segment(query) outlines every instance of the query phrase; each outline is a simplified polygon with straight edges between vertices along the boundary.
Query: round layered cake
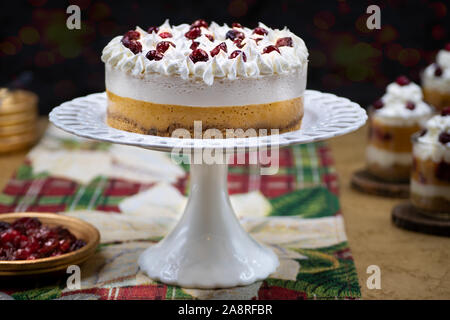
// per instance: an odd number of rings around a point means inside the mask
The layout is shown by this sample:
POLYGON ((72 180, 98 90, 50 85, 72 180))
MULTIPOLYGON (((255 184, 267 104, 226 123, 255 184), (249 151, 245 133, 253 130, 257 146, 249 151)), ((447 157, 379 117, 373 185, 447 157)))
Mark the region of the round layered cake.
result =
POLYGON ((145 31, 139 27, 111 40, 103 51, 102 60, 105 64, 106 89, 108 100, 107 123, 114 128, 138 133, 172 137, 177 129, 185 129, 194 137, 194 132, 216 129, 227 136, 228 129, 256 130, 266 129, 268 134, 300 129, 304 111, 303 96, 306 85, 308 51, 302 39, 285 28, 281 30, 270 28, 260 23, 258 27, 251 29, 236 23, 231 26, 197 20, 193 23, 171 26, 168 21, 158 27, 150 27, 145 31))

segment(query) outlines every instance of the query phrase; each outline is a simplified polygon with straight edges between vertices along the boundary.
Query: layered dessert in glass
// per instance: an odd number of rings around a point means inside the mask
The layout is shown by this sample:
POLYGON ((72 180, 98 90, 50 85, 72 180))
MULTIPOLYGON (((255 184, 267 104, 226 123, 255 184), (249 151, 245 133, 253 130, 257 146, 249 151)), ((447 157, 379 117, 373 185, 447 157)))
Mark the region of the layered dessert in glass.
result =
POLYGON ((434 106, 436 109, 441 110, 450 104, 450 42, 445 47, 445 48, 439 51, 436 57, 436 62, 428 66, 424 71, 422 75, 422 85, 425 101, 434 106))
POLYGON ((446 107, 440 114, 435 116, 427 121, 424 131, 413 138, 413 158, 414 160, 410 186, 411 200, 413 204, 423 212, 437 217, 450 218, 450 107, 446 107))
POLYGON ((399 76, 395 82, 388 85, 385 95, 380 99, 374 102, 369 113, 369 130, 368 145, 366 150, 367 166, 368 171, 374 176, 384 181, 397 182, 408 182, 410 175, 412 160, 411 152, 412 150, 411 137, 415 132, 419 131, 424 123, 432 114, 432 109, 428 104, 424 102, 421 88, 404 76, 399 76))
POLYGON ((177 128, 187 129, 193 135, 195 121, 201 121, 203 132, 213 127, 223 133, 228 129, 268 129, 278 129, 280 133, 300 129, 304 111, 303 96, 306 85, 308 51, 303 40, 285 28, 281 30, 270 28, 260 23, 257 28, 248 28, 236 23, 231 26, 198 20, 191 24, 170 25, 168 21, 161 25, 144 30, 139 27, 113 39, 103 50, 102 60, 105 64, 106 89, 108 100, 107 123, 114 128, 138 133, 170 137, 177 128))

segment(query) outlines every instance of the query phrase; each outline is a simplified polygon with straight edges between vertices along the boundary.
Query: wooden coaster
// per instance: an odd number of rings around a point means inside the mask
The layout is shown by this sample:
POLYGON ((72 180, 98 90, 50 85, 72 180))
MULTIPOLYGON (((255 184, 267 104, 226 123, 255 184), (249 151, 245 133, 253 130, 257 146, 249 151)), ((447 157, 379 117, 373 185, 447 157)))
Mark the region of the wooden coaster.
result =
POLYGON ((361 169, 353 173, 351 180, 351 186, 356 189, 362 192, 375 195, 387 197, 400 198, 409 198, 409 183, 386 182, 372 175, 365 169, 361 169))
POLYGON ((420 211, 409 202, 408 202, 397 205, 393 208, 392 213, 392 220, 394 224, 400 228, 404 229, 423 233, 450 237, 450 220, 439 219, 431 217, 427 215, 423 215, 420 211))

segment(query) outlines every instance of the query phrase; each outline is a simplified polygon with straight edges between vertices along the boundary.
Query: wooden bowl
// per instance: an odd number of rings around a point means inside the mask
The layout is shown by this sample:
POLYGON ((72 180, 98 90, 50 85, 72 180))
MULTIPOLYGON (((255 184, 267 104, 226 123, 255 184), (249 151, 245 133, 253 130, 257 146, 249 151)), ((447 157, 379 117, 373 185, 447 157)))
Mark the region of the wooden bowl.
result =
POLYGON ((100 233, 94 226, 80 219, 52 213, 42 213, 27 212, 23 213, 16 213, 0 214, 0 221, 4 221, 10 223, 19 218, 28 217, 33 217, 37 218, 45 225, 50 227, 61 226, 67 229, 79 239, 85 240, 86 245, 80 249, 58 256, 38 259, 34 260, 0 261, 0 276, 16 276, 38 274, 53 272, 65 269, 70 265, 79 265, 95 253, 100 241, 100 233))

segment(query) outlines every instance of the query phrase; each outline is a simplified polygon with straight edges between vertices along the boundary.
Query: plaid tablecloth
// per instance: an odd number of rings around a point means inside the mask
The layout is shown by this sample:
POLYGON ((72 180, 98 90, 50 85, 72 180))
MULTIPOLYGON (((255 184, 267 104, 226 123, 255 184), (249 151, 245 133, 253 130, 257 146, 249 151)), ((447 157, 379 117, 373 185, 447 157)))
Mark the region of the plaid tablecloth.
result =
POLYGON ((41 142, 31 152, 0 194, 0 213, 29 211, 40 212, 55 212, 80 218, 90 222, 100 230, 102 239, 96 254, 81 266, 82 281, 80 290, 68 290, 64 277, 42 283, 38 278, 20 286, 0 283, 0 294, 5 293, 16 299, 209 299, 213 298, 232 299, 331 299, 360 298, 360 289, 353 260, 346 238, 338 197, 338 182, 329 148, 325 143, 315 143, 281 149, 279 162, 280 168, 276 175, 259 175, 259 169, 252 165, 230 165, 228 183, 232 204, 244 227, 256 239, 272 247, 280 259, 280 267, 267 279, 245 287, 215 290, 186 289, 154 282, 138 269, 137 258, 144 249, 163 238, 180 217, 185 204, 188 185, 188 166, 178 166, 164 153, 80 139, 50 126, 41 142))

